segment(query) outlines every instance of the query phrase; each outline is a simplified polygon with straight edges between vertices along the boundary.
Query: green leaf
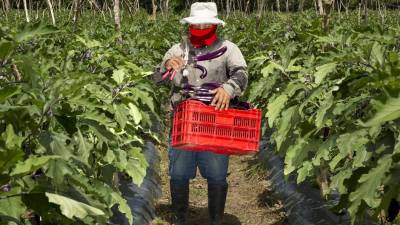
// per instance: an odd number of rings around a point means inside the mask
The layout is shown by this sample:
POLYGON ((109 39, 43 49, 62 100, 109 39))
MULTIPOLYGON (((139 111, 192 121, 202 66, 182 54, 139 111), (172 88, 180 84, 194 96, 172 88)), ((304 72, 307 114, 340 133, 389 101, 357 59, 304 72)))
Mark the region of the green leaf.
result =
POLYGON ((360 205, 362 201, 366 202, 369 207, 375 208, 379 206, 381 199, 379 198, 378 189, 382 184, 382 182, 385 178, 387 173, 391 167, 392 163, 392 158, 389 154, 381 157, 378 161, 376 167, 372 169, 366 174, 362 175, 358 181, 360 185, 355 191, 350 194, 349 199, 352 202, 349 211, 352 216, 355 216, 360 205))
POLYGON ((377 42, 376 41, 372 47, 371 54, 371 60, 373 65, 376 64, 382 66, 384 62, 384 50, 382 46, 377 42))
POLYGON ((51 160, 58 159, 61 157, 56 155, 50 156, 36 156, 32 155, 26 160, 18 163, 15 168, 14 168, 10 174, 12 176, 16 176, 28 174, 42 167, 47 164, 51 160))
POLYGON ((15 39, 17 42, 21 42, 26 41, 32 38, 39 36, 53 33, 58 32, 58 29, 55 27, 50 25, 46 25, 43 23, 39 22, 37 23, 32 25, 30 24, 26 24, 25 28, 21 32, 16 34, 15 39))
POLYGON ((299 183, 303 182, 310 173, 312 171, 313 167, 312 163, 308 161, 304 162, 303 166, 298 170, 297 183, 299 183))
POLYGON ((51 178, 52 178, 55 184, 60 185, 64 184, 66 182, 65 178, 68 174, 69 175, 73 174, 73 172, 69 166, 68 163, 61 159, 56 159, 49 161, 48 166, 48 170, 47 168, 46 175, 51 178))
POLYGON ((275 69, 277 69, 281 71, 282 72, 284 72, 284 68, 280 65, 272 61, 269 64, 261 70, 261 72, 263 75, 263 77, 267 77, 271 74, 272 74, 275 69))
POLYGON ((96 111, 89 111, 91 112, 86 112, 81 115, 80 114, 80 118, 87 120, 91 120, 96 121, 105 126, 110 127, 115 127, 116 125, 113 120, 109 118, 102 113, 100 113, 96 111))
POLYGON ((132 159, 128 160, 128 163, 126 167, 125 171, 132 179, 133 183, 137 184, 139 186, 141 185, 146 175, 146 166, 139 161, 137 160, 132 159))
POLYGON ((353 163, 352 167, 355 168, 364 167, 365 165, 365 163, 369 161, 372 155, 372 153, 367 151, 365 148, 362 148, 357 151, 355 156, 353 160, 353 163))
POLYGON ((327 111, 332 107, 334 98, 332 94, 333 93, 330 93, 326 95, 328 95, 321 104, 321 105, 316 114, 315 125, 316 123, 317 128, 320 128, 325 125, 326 121, 326 119, 325 121, 327 111))
POLYGON ((332 135, 332 136, 329 137, 329 139, 323 142, 322 143, 322 144, 318 146, 318 150, 317 150, 315 155, 312 160, 313 165, 317 166, 321 166, 322 162, 322 160, 328 161, 330 158, 330 154, 336 146, 336 137, 332 135))
POLYGON ((277 132, 275 136, 275 141, 277 146, 277 150, 279 151, 281 147, 283 142, 287 139, 290 128, 292 126, 293 122, 292 120, 294 116, 298 109, 298 107, 297 106, 293 106, 282 112, 282 118, 284 119, 281 119, 278 127, 277 132))
POLYGON ((73 150, 70 145, 66 143, 69 142, 69 137, 62 133, 48 132, 43 132, 39 137, 39 142, 49 153, 61 156, 65 159, 67 159, 71 157, 72 156, 72 152, 73 150))
POLYGON ((294 58, 296 59, 292 59, 289 64, 287 68, 286 67, 286 72, 298 72, 302 70, 300 69, 304 69, 300 66, 293 65, 298 61, 299 58, 294 58))
POLYGON ((123 197, 122 199, 121 195, 116 193, 117 192, 112 192, 111 194, 113 199, 113 203, 116 204, 118 204, 118 208, 121 213, 125 214, 125 215, 129 222, 129 224, 133 224, 133 217, 131 209, 127 203, 127 202, 123 197))
POLYGON ((109 164, 112 164, 113 162, 116 158, 116 157, 113 151, 111 150, 107 150, 106 154, 103 158, 104 161, 109 164))
POLYGON ((5 87, 0 89, 0 103, 2 103, 8 99, 9 98, 20 93, 21 91, 19 87, 20 86, 7 86, 5 87))
POLYGON ((400 154, 400 133, 397 139, 397 142, 394 148, 394 152, 392 153, 396 154, 400 154))
POLYGON ((346 185, 344 182, 351 177, 353 173, 352 169, 347 169, 341 171, 335 175, 331 177, 330 189, 333 190, 338 190, 340 194, 346 194, 348 193, 348 189, 346 185))
POLYGON ((275 120, 279 115, 284 107, 288 99, 287 95, 280 95, 270 103, 267 107, 267 111, 268 123, 270 127, 272 127, 275 120))
POLYGON ((288 175, 294 171, 303 161, 307 156, 309 149, 310 148, 306 148, 307 144, 307 140, 301 138, 297 140, 295 144, 290 146, 287 151, 285 157, 285 162, 284 175, 288 175))
POLYGON ((97 121, 85 119, 81 121, 84 124, 88 125, 90 128, 90 130, 94 132, 98 138, 99 138, 104 142, 112 141, 116 139, 115 135, 107 129, 107 127, 100 124, 97 121))
POLYGON ((126 74, 124 69, 120 69, 118 70, 114 70, 113 73, 112 77, 116 82, 118 85, 122 83, 126 75, 126 74))
POLYGON ((27 210, 25 204, 22 202, 21 197, 22 196, 16 196, 12 197, 8 197, 4 199, 1 198, 0 201, 0 219, 2 215, 5 216, 11 217, 19 221, 21 217, 26 211, 27 210))
POLYGON ((143 91, 137 88, 133 88, 131 91, 133 96, 136 101, 140 99, 141 103, 148 106, 153 113, 154 111, 154 100, 149 94, 147 91, 143 91))
POLYGON ((86 164, 88 164, 88 158, 89 160, 91 146, 87 143, 82 134, 80 130, 78 128, 78 133, 77 131, 78 137, 78 155, 80 160, 86 164))
POLYGON ((339 101, 335 102, 336 104, 334 105, 333 112, 334 115, 342 115, 343 113, 344 112, 349 109, 352 108, 356 107, 362 101, 366 99, 367 97, 366 95, 362 95, 360 96, 355 97, 348 99, 345 100, 347 101, 339 101))
POLYGON ((356 131, 351 133, 347 133, 340 135, 336 142, 339 149, 339 153, 333 158, 329 164, 331 170, 334 170, 338 164, 341 160, 347 157, 352 157, 354 152, 357 152, 365 150, 365 146, 369 141, 368 135, 368 131, 366 130, 358 130, 356 131))
POLYGON ((101 43, 99 41, 95 40, 91 40, 85 39, 77 35, 76 36, 77 40, 83 44, 88 48, 91 49, 96 47, 100 47, 101 45, 101 43))
POLYGON ((115 117, 116 121, 120 124, 121 128, 124 129, 128 119, 127 117, 128 115, 128 111, 125 107, 124 105, 119 105, 113 104, 114 114, 115 112, 115 117))
POLYGON ((132 148, 132 149, 128 151, 128 154, 124 151, 118 149, 113 151, 116 157, 113 162, 112 165, 116 166, 119 170, 126 173, 132 178, 133 182, 139 186, 143 181, 144 178, 146 174, 146 171, 148 164, 143 155, 138 148, 132 148))
POLYGON ((1 136, 3 140, 5 140, 6 149, 7 148, 11 150, 12 149, 21 149, 22 141, 23 143, 24 138, 19 136, 15 134, 12 124, 8 124, 5 131, 1 136))
POLYGON ((129 116, 130 114, 133 118, 135 124, 139 124, 141 122, 142 118, 142 116, 137 106, 131 103, 128 104, 129 108, 129 116))
POLYGON ((3 151, 0 147, 0 174, 1 174, 5 171, 15 166, 15 165, 18 161, 22 160, 25 154, 24 153, 22 150, 14 150, 16 149, 11 150, 7 150, 3 151))
POLYGON ((400 96, 396 98, 394 98, 390 97, 385 103, 373 100, 372 103, 373 107, 376 109, 376 113, 367 122, 361 125, 368 127, 377 126, 389 121, 391 121, 400 118, 400 96))
POLYGON ((71 175, 71 179, 77 186, 81 187, 89 194, 93 196, 97 196, 96 200, 97 199, 101 200, 105 202, 109 208, 113 207, 116 204, 118 204, 119 211, 123 213, 127 217, 130 224, 132 224, 133 218, 130 207, 127 203, 127 201, 123 198, 119 192, 113 191, 113 189, 106 184, 98 180, 89 180, 88 178, 81 175, 71 175))
POLYGON ((287 86, 285 90, 284 89, 284 94, 287 94, 288 97, 292 97, 298 90, 301 90, 305 88, 305 87, 304 83, 298 82, 290 82, 287 86))
POLYGON ((79 219, 84 219, 88 216, 98 216, 105 215, 103 211, 99 209, 86 204, 64 196, 47 192, 45 193, 48 198, 49 202, 53 203, 60 206, 61 213, 65 216, 70 219, 78 218, 79 219))
POLYGON ((14 49, 15 48, 15 44, 13 42, 4 40, 1 40, 0 43, 0 59, 4 59, 9 56, 14 49))
POLYGON ((319 84, 323 83, 322 82, 328 74, 332 72, 336 69, 337 63, 329 63, 325 64, 316 68, 317 71, 316 72, 314 75, 315 77, 315 83, 319 85, 319 84))

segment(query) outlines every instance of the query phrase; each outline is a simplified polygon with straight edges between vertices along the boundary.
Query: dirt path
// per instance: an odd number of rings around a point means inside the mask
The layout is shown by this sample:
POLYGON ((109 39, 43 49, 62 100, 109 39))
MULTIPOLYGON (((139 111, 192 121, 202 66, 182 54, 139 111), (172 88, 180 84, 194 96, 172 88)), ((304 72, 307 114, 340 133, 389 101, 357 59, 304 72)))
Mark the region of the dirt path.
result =
MULTIPOLYGON (((250 156, 240 156, 242 157, 232 156, 230 161, 228 181, 229 185, 228 194, 224 219, 224 225, 283 225, 287 224, 282 204, 278 201, 272 198, 270 194, 270 185, 267 179, 265 179, 265 172, 260 172, 263 170, 257 170, 254 164, 254 157, 250 156)), ((206 180, 202 178, 198 171, 196 178, 190 184, 189 217, 188 225, 208 225, 207 196, 207 185, 206 180)), ((168 159, 166 149, 161 149, 162 161, 161 165, 162 185, 163 195, 156 207, 156 211, 158 218, 154 221, 154 225, 171 225, 170 199, 168 169, 168 159)))

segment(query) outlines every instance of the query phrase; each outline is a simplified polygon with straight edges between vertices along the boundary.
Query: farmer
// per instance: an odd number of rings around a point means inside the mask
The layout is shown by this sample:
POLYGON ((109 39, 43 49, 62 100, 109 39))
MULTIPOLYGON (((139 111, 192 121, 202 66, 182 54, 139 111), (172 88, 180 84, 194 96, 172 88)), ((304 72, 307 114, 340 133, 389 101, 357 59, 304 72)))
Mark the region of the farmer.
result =
MULTIPOLYGON (((182 19, 181 23, 188 24, 187 34, 182 43, 172 46, 165 55, 157 73, 153 73, 155 81, 161 81, 162 74, 172 72, 171 78, 164 79, 172 82, 173 90, 171 101, 173 106, 184 98, 177 90, 184 84, 199 86, 205 83, 222 83, 222 87, 209 91, 215 95, 211 104, 218 110, 226 110, 229 106, 230 100, 239 95, 245 90, 248 81, 247 66, 243 56, 238 47, 230 41, 224 40, 217 35, 217 29, 219 25, 224 26, 225 22, 217 18, 217 5, 213 2, 199 2, 191 5, 190 16, 182 19), (203 71, 193 66, 193 56, 202 55, 216 51, 226 46, 226 52, 217 58, 196 63, 207 70, 207 76, 202 78, 203 71)), ((208 181, 208 205, 210 224, 217 225, 222 223, 227 192, 227 175, 229 156, 208 152, 195 152, 178 150, 169 146, 169 165, 170 187, 172 202, 172 209, 174 213, 174 225, 185 225, 189 194, 189 180, 195 178, 198 166, 201 174, 208 181)))

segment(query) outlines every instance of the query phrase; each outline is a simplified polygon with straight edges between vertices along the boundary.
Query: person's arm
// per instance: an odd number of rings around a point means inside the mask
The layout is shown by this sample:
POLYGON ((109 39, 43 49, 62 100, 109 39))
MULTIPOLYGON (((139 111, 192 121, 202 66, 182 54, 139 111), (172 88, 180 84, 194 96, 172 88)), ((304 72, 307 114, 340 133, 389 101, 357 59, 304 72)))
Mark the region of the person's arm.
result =
MULTIPOLYGON (((154 82, 158 83, 163 82, 162 77, 163 74, 169 69, 171 69, 178 70, 182 63, 183 66, 183 59, 181 59, 182 51, 178 43, 168 50, 164 56, 162 61, 156 69, 156 70, 153 74, 152 78, 154 82)), ((163 81, 169 81, 169 78, 168 78, 163 81)))
POLYGON ((222 87, 230 96, 232 98, 239 96, 244 92, 247 87, 248 81, 247 65, 243 56, 240 50, 236 45, 233 44, 228 47, 231 48, 227 57, 227 69, 229 80, 224 83, 222 87))

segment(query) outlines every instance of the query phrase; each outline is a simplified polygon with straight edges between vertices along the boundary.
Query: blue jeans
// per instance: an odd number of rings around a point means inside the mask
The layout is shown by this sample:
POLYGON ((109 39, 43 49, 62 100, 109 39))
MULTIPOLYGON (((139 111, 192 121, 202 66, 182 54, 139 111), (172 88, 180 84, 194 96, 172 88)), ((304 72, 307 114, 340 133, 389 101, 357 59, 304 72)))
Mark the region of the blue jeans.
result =
POLYGON ((226 180, 227 176, 229 160, 229 156, 227 155, 216 154, 211 152, 195 152, 175 149, 169 145, 168 153, 169 159, 169 174, 172 181, 181 182, 185 182, 196 177, 197 166, 198 167, 203 178, 207 179, 207 182, 212 184, 223 185, 227 184, 226 180))

